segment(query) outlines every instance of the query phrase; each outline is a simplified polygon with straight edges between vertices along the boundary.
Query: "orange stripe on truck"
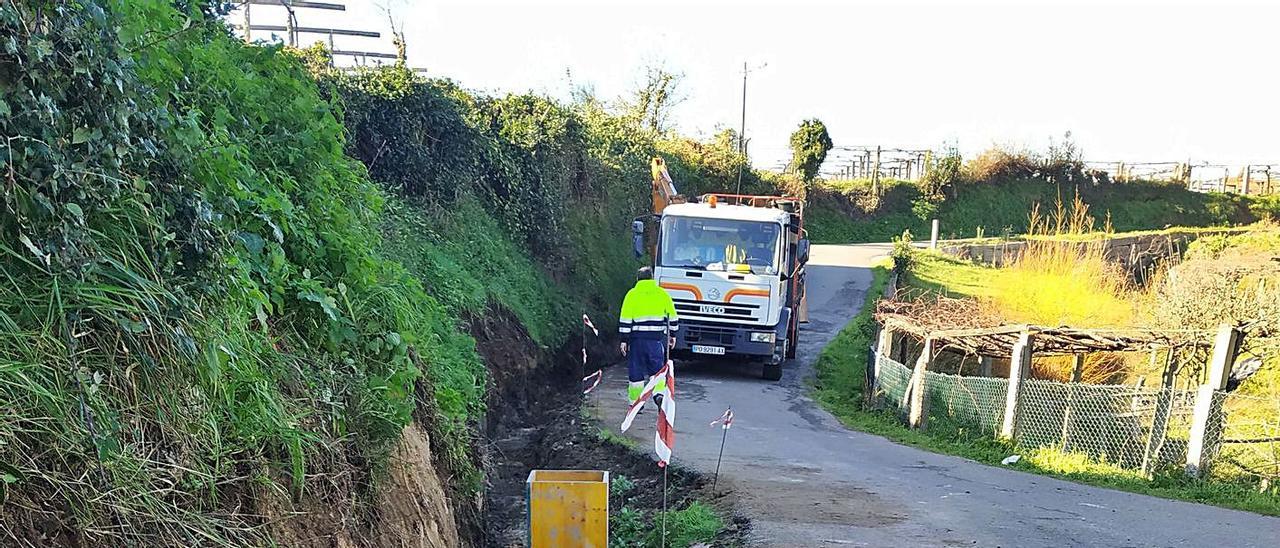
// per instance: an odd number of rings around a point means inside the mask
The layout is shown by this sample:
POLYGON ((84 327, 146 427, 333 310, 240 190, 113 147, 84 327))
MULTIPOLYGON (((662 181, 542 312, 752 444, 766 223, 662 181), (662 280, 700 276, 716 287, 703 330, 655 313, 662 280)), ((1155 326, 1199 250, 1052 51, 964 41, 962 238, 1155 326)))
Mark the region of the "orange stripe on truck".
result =
POLYGON ((743 296, 748 296, 769 297, 770 294, 768 290, 750 289, 732 289, 724 297, 724 302, 729 302, 736 296, 742 295, 743 296))
POLYGON ((703 298, 700 289, 694 285, 668 282, 659 284, 662 288, 671 290, 686 291, 692 293, 695 300, 702 300, 703 298))

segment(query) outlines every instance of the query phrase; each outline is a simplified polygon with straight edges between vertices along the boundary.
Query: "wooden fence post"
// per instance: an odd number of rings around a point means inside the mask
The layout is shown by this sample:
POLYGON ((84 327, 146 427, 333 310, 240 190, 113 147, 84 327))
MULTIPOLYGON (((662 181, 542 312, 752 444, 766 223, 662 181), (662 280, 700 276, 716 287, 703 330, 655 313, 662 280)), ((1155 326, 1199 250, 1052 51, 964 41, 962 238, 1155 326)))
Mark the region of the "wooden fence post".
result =
POLYGON ((873 197, 878 200, 881 194, 880 177, 880 165, 881 147, 877 146, 875 151, 874 162, 872 169, 871 179, 872 183, 873 197))
POLYGON ((1186 474, 1198 477, 1208 465, 1208 457, 1214 448, 1207 445, 1211 441, 1208 436, 1218 434, 1221 427, 1222 412, 1212 413, 1213 401, 1216 391, 1225 389, 1228 376, 1238 353, 1241 334, 1239 330, 1230 325, 1224 324, 1219 327, 1208 371, 1206 382, 1199 387, 1194 406, 1192 423, 1186 456, 1186 474))
MULTIPOLYGON (((1173 359, 1173 349, 1169 347, 1166 351, 1161 383, 1153 416, 1152 425, 1143 455, 1142 468, 1143 473, 1149 473, 1154 461, 1158 460, 1166 438, 1168 425, 1173 403, 1173 391, 1175 387, 1177 369, 1173 359)), ((1152 350, 1150 370, 1154 370, 1159 361, 1159 350, 1152 350)))
POLYGON ((940 225, 938 219, 932 219, 931 226, 930 250, 936 250, 938 242, 939 237, 940 225))
POLYGON ((926 338, 922 352, 914 367, 910 383, 911 388, 910 395, 910 406, 909 423, 910 427, 922 429, 926 427, 927 413, 924 408, 926 401, 925 372, 933 357, 934 343, 932 338, 926 338))
POLYGON ((1020 410, 1021 390, 1024 379, 1030 376, 1031 363, 1033 352, 1033 338, 1030 332, 1023 332, 1014 346, 1012 352, 1005 409, 1000 435, 1003 438, 1011 440, 1015 438, 1016 432, 1017 416, 1020 410))
POLYGON ((1065 452, 1069 451, 1069 442, 1071 419, 1077 404, 1078 394, 1078 385, 1082 380, 1086 354, 1075 354, 1073 357, 1073 368, 1072 373, 1068 387, 1068 396, 1065 410, 1064 411, 1061 435, 1061 449, 1065 452))

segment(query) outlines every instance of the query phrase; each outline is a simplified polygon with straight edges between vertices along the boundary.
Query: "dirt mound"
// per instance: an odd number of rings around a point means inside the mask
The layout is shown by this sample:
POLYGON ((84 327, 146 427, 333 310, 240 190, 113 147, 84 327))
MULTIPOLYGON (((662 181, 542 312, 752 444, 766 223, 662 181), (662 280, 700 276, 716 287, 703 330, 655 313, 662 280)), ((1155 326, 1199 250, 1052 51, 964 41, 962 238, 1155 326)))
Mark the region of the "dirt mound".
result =
POLYGON ((349 476, 323 477, 324 483, 316 482, 301 502, 293 505, 287 494, 274 490, 262 490, 253 497, 274 541, 283 546, 322 548, 366 546, 395 547, 455 547, 463 545, 442 479, 433 462, 428 434, 415 422, 404 429, 400 443, 391 455, 387 475, 378 486, 376 501, 363 500, 349 476))

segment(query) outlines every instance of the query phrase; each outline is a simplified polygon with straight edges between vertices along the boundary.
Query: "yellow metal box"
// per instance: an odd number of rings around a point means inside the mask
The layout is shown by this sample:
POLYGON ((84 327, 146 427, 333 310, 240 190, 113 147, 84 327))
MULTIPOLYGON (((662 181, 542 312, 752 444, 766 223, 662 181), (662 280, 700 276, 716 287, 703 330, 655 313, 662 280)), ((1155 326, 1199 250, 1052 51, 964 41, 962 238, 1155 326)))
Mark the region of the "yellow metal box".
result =
POLYGON ((532 470, 528 478, 527 483, 529 548, 593 547, 608 548, 609 490, 609 472, 584 470, 532 470))

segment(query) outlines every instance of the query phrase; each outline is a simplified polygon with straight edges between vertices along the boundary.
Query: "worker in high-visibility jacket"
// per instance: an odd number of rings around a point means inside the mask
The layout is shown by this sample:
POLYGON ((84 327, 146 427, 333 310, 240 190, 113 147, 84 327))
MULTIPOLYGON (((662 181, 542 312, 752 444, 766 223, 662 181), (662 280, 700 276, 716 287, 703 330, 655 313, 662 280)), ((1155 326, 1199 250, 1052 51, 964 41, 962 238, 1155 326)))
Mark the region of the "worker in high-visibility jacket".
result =
MULTIPOLYGON (((628 401, 634 404, 641 394, 648 379, 659 372, 665 362, 668 348, 674 347, 674 335, 678 328, 678 319, 672 299, 653 279, 652 268, 644 267, 637 272, 637 282, 624 298, 619 321, 619 332, 623 341, 620 346, 621 353, 628 358, 628 401)), ((666 389, 665 378, 658 381, 655 392, 660 392, 666 389)))

